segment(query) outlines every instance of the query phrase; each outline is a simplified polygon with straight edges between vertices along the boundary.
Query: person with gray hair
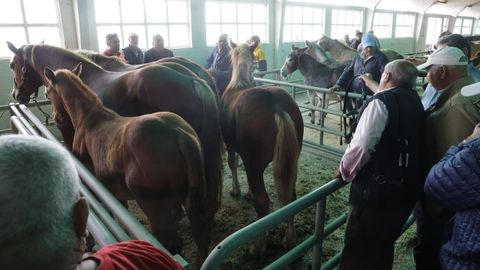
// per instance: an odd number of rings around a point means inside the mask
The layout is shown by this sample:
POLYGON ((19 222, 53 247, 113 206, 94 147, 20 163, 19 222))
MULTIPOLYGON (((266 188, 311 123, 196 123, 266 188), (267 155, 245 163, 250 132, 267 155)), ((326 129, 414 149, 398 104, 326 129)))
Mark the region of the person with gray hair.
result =
POLYGON ((360 109, 357 125, 351 142, 348 146, 340 162, 339 171, 342 179, 351 183, 349 202, 350 208, 345 235, 344 247, 339 269, 391 269, 393 263, 394 245, 397 238, 401 235, 402 229, 422 191, 421 166, 422 156, 421 145, 423 141, 424 123, 424 112, 418 95, 413 87, 417 74, 417 69, 413 64, 405 60, 395 60, 386 65, 379 84, 374 87, 378 90, 360 109))
POLYGON ((212 50, 208 59, 207 60, 207 64, 205 67, 215 80, 215 83, 218 89, 220 98, 225 90, 231 79, 232 73, 232 67, 230 49, 228 45, 228 36, 225 34, 221 34, 218 39, 216 46, 212 50))
POLYGON ((124 57, 128 64, 133 65, 143 64, 144 60, 144 56, 142 51, 138 46, 139 39, 138 34, 134 33, 130 33, 128 38, 129 44, 128 46, 122 49, 122 50, 124 57))
POLYGON ((164 47, 164 41, 163 37, 159 34, 155 34, 152 38, 152 45, 153 47, 146 51, 144 57, 144 63, 148 63, 156 61, 165 58, 169 57, 173 57, 174 55, 172 51, 164 47))
POLYGON ((114 56, 118 57, 122 59, 125 59, 123 54, 122 51, 121 49, 120 51, 120 41, 118 35, 115 33, 111 33, 113 34, 108 34, 106 37, 106 39, 107 49, 102 53, 106 56, 114 56))
POLYGON ((0 137, 0 202, 0 269, 28 270, 37 269, 64 270, 88 270, 121 269, 141 270, 166 269, 179 270, 183 268, 166 253, 146 241, 134 240, 125 241, 109 245, 91 254, 85 254, 86 248, 88 205, 85 199, 80 196, 80 180, 73 160, 67 150, 60 145, 42 138, 19 135, 5 135, 0 137))
POLYGON ((41 138, 16 135, 0 136, 0 201, 0 227, 0 269, 74 269, 72 265, 78 265, 86 247, 85 239, 87 235, 86 226, 88 214, 88 206, 86 200, 80 197, 79 186, 79 178, 74 164, 68 152, 59 145, 41 138))
MULTIPOLYGON (((470 42, 466 38, 459 34, 450 34, 452 33, 442 36, 440 36, 436 43, 436 48, 440 49, 444 47, 454 47, 460 49, 465 55, 469 60, 471 56, 471 47, 470 42)), ((434 88, 432 84, 428 83, 425 87, 425 90, 422 96, 421 100, 425 110, 427 110, 435 104, 441 94, 443 89, 438 89, 434 88)), ((467 73, 473 78, 475 82, 480 82, 480 70, 470 61, 468 61, 467 68, 467 73)))
MULTIPOLYGON (((423 165, 423 170, 425 178, 430 170, 443 156, 450 146, 459 144, 464 138, 468 136, 480 120, 480 93, 474 92, 467 95, 463 93, 461 89, 474 83, 473 79, 468 73, 468 67, 469 59, 461 49, 454 47, 439 47, 428 59, 426 63, 417 67, 421 70, 427 70, 427 79, 434 88, 442 91, 437 101, 426 110, 426 129, 423 146, 425 154, 423 165)), ((416 264, 416 269, 442 269, 440 262, 440 251, 445 231, 448 227, 449 221, 455 212, 442 206, 432 199, 425 197, 419 202, 415 208, 417 227, 417 241, 414 251, 414 256, 416 264)))

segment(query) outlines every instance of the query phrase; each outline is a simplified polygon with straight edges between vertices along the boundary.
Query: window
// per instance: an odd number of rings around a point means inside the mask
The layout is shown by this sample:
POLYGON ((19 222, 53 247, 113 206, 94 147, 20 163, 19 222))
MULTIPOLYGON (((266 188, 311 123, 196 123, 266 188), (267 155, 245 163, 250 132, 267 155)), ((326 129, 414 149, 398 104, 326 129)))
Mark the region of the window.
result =
POLYGON ((399 38, 402 37, 414 37, 415 21, 415 15, 411 14, 396 14, 395 35, 395 37, 399 38))
POLYGON ((283 42, 298 41, 312 40, 320 38, 324 33, 324 9, 322 8, 307 7, 297 6, 286 6, 284 20, 283 42))
POLYGON ((430 50, 433 44, 435 44, 435 43, 439 36, 442 32, 447 31, 448 27, 449 20, 448 17, 429 17, 428 20, 427 25, 426 46, 426 50, 430 50))
POLYGON ((331 33, 331 37, 335 39, 342 39, 347 33, 350 38, 355 38, 356 30, 362 31, 363 12, 358 10, 336 9, 332 9, 331 33))
POLYGON ((105 38, 108 33, 118 33, 122 47, 128 46, 128 37, 130 33, 137 33, 139 36, 139 47, 145 49, 150 47, 152 42, 152 36, 156 34, 162 35, 166 47, 174 48, 185 47, 191 47, 190 18, 190 4, 189 0, 145 0, 141 1, 133 0, 95 0, 95 12, 97 31, 98 48, 101 52, 107 48, 105 38))
POLYGON ((389 13, 379 12, 374 14, 374 20, 372 29, 374 30, 375 35, 379 38, 391 38, 392 36, 392 31, 393 13, 389 13))
POLYGON ((214 46, 218 40, 218 38, 222 33, 226 34, 235 42, 243 43, 253 35, 258 35, 263 43, 268 43, 268 5, 265 3, 257 3, 261 1, 252 2, 236 1, 206 1, 205 5, 206 19, 206 41, 208 46, 214 46))
POLYGON ((473 24, 473 19, 471 18, 466 18, 458 17, 455 22, 455 27, 454 25, 453 33, 464 35, 470 35, 472 34, 473 24))
POLYGON ((16 47, 29 43, 39 43, 43 41, 47 44, 58 46, 64 45, 61 40, 60 31, 57 14, 56 0, 10 0, 8 1, 2 1, 0 12, 0 57, 9 57, 11 52, 6 45, 6 41, 11 41, 16 47))

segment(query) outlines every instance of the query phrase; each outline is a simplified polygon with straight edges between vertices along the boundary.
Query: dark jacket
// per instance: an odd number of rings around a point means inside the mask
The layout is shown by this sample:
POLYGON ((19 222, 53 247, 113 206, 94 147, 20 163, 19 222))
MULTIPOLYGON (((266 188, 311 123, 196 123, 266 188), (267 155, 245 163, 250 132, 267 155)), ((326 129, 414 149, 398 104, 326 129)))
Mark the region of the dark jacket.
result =
POLYGON ((144 59, 144 63, 148 63, 152 62, 165 58, 174 56, 173 52, 170 50, 165 48, 161 50, 158 50, 154 48, 151 48, 145 52, 144 59))
POLYGON ((207 58, 207 63, 206 67, 214 78, 217 87, 219 91, 219 96, 221 97, 225 89, 229 83, 231 79, 232 73, 232 68, 230 50, 225 50, 221 53, 219 53, 217 47, 214 47, 208 59, 207 58))
POLYGON ((142 50, 139 49, 137 52, 134 52, 132 48, 130 46, 126 46, 128 47, 122 48, 125 59, 128 63, 129 64, 134 65, 143 64, 143 54, 142 50))
POLYGON ((437 164, 433 166, 428 175, 425 184, 425 194, 440 204, 457 212, 451 222, 452 228, 446 232, 446 242, 442 247, 440 257, 444 269, 480 269, 480 137, 468 142, 461 146, 451 146, 443 157, 437 164))
POLYGON ((358 53, 353 60, 344 70, 342 74, 336 83, 345 89, 348 88, 348 90, 360 94, 365 93, 368 95, 373 95, 373 93, 364 83, 359 80, 359 76, 363 74, 370 73, 375 81, 379 82, 385 66, 388 62, 388 58, 381 51, 377 50, 373 56, 366 61, 365 62, 363 58, 362 53, 358 53))
POLYGON ((369 160, 361 169, 352 183, 350 194, 350 203, 361 206, 374 207, 391 207, 412 205, 419 196, 422 190, 423 184, 421 177, 422 147, 425 117, 422 104, 417 93, 408 87, 397 87, 379 93, 373 96, 364 106, 365 107, 374 99, 379 99, 386 105, 388 112, 387 125, 369 160))

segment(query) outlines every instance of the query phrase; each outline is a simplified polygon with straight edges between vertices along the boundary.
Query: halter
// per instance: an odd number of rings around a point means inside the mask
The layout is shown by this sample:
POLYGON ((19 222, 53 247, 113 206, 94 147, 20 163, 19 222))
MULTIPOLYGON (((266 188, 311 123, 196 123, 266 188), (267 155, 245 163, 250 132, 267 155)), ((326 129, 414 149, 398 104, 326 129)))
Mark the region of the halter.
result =
MULTIPOLYGON (((20 94, 20 90, 23 86, 27 80, 28 77, 26 76, 27 70, 27 63, 26 58, 27 60, 26 51, 24 49, 22 59, 23 57, 23 65, 21 71, 21 75, 20 80, 21 78, 21 84, 15 86, 17 90, 20 94)), ((38 96, 38 92, 39 90, 40 89, 36 88, 33 93, 34 94, 33 99, 36 99, 38 96)))

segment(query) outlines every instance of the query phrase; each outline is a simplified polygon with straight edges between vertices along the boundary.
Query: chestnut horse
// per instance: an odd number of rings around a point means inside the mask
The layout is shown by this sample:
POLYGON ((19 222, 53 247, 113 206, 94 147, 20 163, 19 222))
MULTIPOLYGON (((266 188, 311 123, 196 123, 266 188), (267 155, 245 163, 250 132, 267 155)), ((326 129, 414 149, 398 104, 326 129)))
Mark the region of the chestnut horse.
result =
POLYGON ((171 57, 165 58, 152 62, 144 64, 136 65, 130 65, 120 58, 113 56, 106 56, 100 53, 95 52, 86 50, 77 50, 76 52, 88 58, 94 62, 99 65, 104 69, 108 71, 119 72, 134 70, 141 68, 147 65, 156 64, 161 64, 166 65, 171 68, 186 75, 191 75, 191 73, 195 74, 199 78, 204 80, 210 87, 214 91, 215 95, 218 95, 218 91, 214 81, 212 77, 204 68, 197 64, 185 58, 181 57, 171 57), (179 68, 174 65, 168 65, 171 63, 177 64, 186 69, 179 68))
POLYGON ((103 106, 101 101, 77 76, 81 71, 81 64, 72 72, 65 69, 55 71, 45 68, 45 77, 51 82, 46 91, 47 97, 51 100, 56 122, 71 121, 74 131, 74 139, 71 151, 77 156, 90 159, 94 173, 112 192, 119 200, 128 200, 135 199, 149 219, 154 234, 173 254, 181 252, 182 241, 178 233, 177 222, 173 210, 179 208, 179 202, 183 205, 192 224, 193 235, 198 248, 198 258, 203 261, 208 253, 211 225, 206 215, 206 193, 201 148, 197 135, 188 123, 176 114, 168 112, 160 112, 133 117, 123 117, 103 106))
MULTIPOLYGON (((228 163, 232 172, 232 196, 241 195, 237 175, 236 152, 240 155, 246 171, 250 192, 259 219, 269 213, 270 199, 265 189, 263 173, 268 164, 273 160, 274 179, 278 197, 282 204, 287 204, 296 199, 295 185, 297 173, 297 164, 303 140, 303 122, 300 110, 291 96, 284 89, 277 87, 254 87, 251 78, 251 72, 253 60, 253 50, 258 46, 258 42, 250 46, 245 44, 232 49, 232 78, 223 95, 220 102, 220 115, 222 131, 228 152, 228 163)), ((296 239, 293 219, 288 221, 284 243, 288 247, 295 245, 296 239)), ((263 254, 266 247, 265 236, 258 238, 254 251, 263 254)))
MULTIPOLYGON (((332 59, 328 59, 329 56, 317 45, 307 41, 306 43, 307 47, 299 48, 293 45, 291 51, 282 67, 280 71, 281 76, 286 79, 295 71, 298 69, 303 76, 305 85, 324 88, 328 88, 335 84, 342 73, 345 67, 350 62, 339 63, 332 59), (329 65, 319 62, 311 54, 326 58, 324 62, 330 63, 329 65)), ((313 90, 308 90, 307 92, 311 106, 320 106, 323 98, 323 94, 313 90)), ((327 106, 330 99, 337 100, 341 100, 336 94, 326 94, 327 101, 326 102, 327 106)), ((311 123, 315 123, 316 110, 311 110, 311 123)))
MULTIPOLYGON (((177 114, 189 123, 198 134, 203 149, 204 165, 207 183, 207 198, 211 211, 208 216, 212 218, 220 206, 222 178, 222 142, 217 103, 212 91, 205 82, 194 77, 184 75, 170 68, 159 65, 149 65, 132 71, 120 72, 108 72, 88 59, 76 53, 65 49, 47 45, 25 45, 17 49, 13 44, 8 43, 9 48, 14 54, 10 66, 14 73, 14 82, 13 97, 21 103, 27 103, 30 99, 30 94, 38 92, 39 86, 48 85, 43 71, 47 66, 53 70, 62 69, 73 69, 78 63, 82 63, 83 69, 80 77, 87 86, 99 96, 105 106, 124 116, 133 116, 162 111, 169 111, 177 114)), ((62 132, 65 137, 66 144, 71 146, 72 134, 68 134, 69 127, 65 127, 66 132, 62 132)))

